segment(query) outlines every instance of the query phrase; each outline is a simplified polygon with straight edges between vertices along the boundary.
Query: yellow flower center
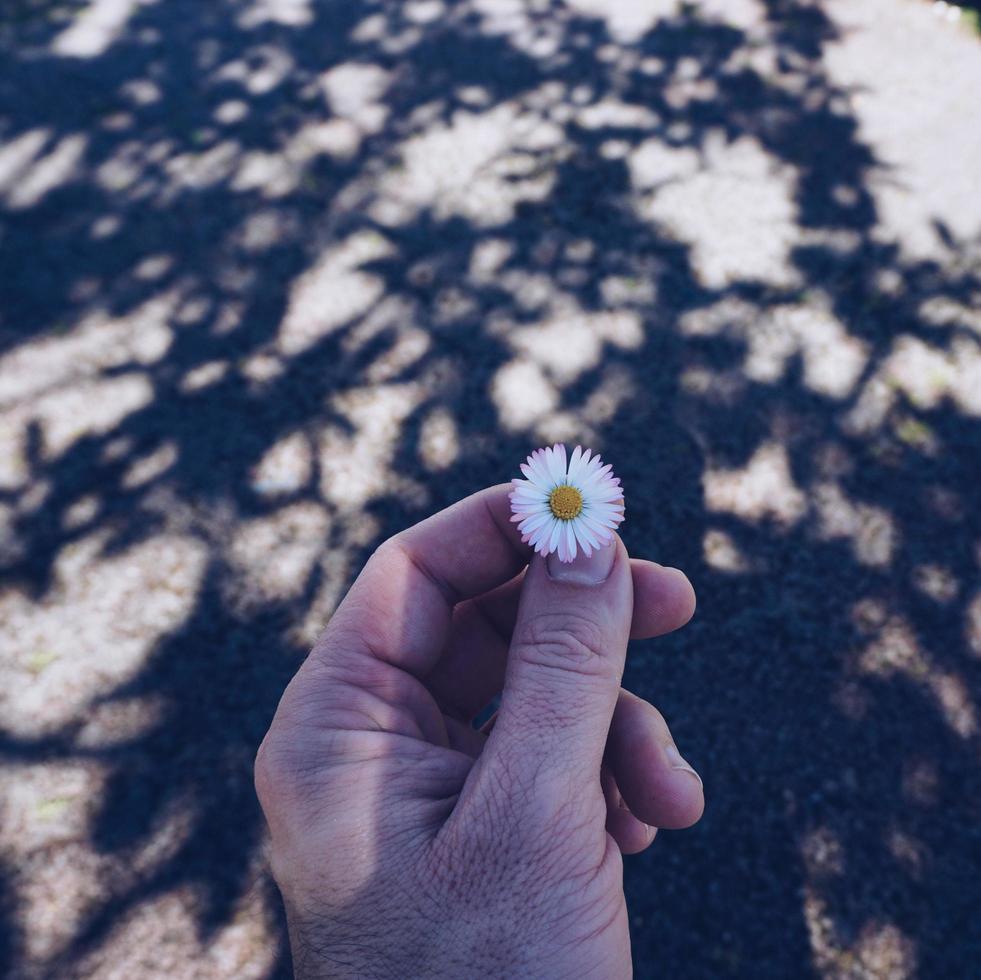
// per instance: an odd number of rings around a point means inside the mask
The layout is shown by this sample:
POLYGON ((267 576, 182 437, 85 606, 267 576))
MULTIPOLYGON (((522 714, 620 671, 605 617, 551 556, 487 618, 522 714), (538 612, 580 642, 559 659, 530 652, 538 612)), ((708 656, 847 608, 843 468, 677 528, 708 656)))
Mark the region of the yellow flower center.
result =
POLYGON ((569 485, 561 485, 553 489, 549 497, 549 506, 553 515, 560 520, 571 520, 579 516, 583 508, 583 497, 579 490, 569 485))

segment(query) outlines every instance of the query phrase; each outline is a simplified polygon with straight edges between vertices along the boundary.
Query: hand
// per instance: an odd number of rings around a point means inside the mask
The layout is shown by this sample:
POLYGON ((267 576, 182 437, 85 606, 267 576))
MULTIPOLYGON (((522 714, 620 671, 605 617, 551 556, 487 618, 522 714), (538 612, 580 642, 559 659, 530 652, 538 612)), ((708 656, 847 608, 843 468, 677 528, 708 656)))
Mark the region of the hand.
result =
POLYGON ((297 977, 593 977, 609 980, 632 973, 621 856, 649 846, 657 827, 678 828, 697 822, 703 809, 702 783, 677 752, 663 718, 652 705, 620 689, 628 637, 657 636, 685 624, 694 611, 694 594, 683 573, 629 558, 619 538, 592 557, 565 564, 530 556, 510 521, 507 485, 476 494, 385 542, 370 559, 314 649, 286 690, 256 761, 256 786, 270 829, 270 861, 285 902, 297 977), (500 708, 489 734, 472 729, 471 720, 502 690, 500 708))

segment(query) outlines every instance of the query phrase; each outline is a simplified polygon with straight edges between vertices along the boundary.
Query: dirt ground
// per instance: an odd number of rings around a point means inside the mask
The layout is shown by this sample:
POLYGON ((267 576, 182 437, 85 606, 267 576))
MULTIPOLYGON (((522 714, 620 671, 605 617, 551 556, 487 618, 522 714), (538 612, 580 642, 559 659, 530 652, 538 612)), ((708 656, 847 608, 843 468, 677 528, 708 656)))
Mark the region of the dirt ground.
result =
POLYGON ((528 451, 547 441, 582 442, 602 451, 625 481, 630 551, 686 569, 700 597, 695 621, 679 635, 631 649, 626 684, 660 706, 707 788, 706 818, 626 863, 638 978, 947 978, 974 975, 981 952, 981 501, 981 46, 974 2, 963 11, 918 0, 351 0, 8 0, 0 10, 0 973, 13 978, 272 978, 290 974, 277 896, 266 872, 251 761, 284 686, 370 551, 384 537, 477 488, 510 478, 528 451))

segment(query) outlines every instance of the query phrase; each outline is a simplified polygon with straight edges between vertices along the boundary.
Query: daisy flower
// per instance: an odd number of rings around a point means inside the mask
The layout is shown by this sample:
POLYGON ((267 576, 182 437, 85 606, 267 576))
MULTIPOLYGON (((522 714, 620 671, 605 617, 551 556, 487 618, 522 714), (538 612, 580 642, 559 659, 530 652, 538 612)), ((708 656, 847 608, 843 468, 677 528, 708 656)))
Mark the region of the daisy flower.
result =
POLYGON ((611 541, 615 530, 624 519, 624 503, 620 480, 614 477, 610 465, 603 465, 600 456, 577 446, 569 459, 564 445, 558 443, 554 447, 536 450, 520 468, 526 479, 514 479, 510 497, 513 522, 517 522, 524 542, 529 543, 544 557, 556 551, 561 562, 573 562, 580 548, 587 557, 611 541))

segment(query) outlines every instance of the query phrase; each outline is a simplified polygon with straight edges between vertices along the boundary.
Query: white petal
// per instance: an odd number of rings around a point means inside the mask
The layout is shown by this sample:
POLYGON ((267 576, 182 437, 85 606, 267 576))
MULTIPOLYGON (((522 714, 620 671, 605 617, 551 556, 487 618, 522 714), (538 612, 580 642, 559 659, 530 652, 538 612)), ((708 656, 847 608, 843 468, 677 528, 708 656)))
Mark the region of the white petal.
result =
POLYGON ((576 518, 572 523, 578 544, 581 549, 587 558, 591 556, 593 549, 586 536, 585 529, 583 525, 576 518))
POLYGON ((552 488, 565 482, 565 460, 564 456, 565 452, 564 445, 562 448, 562 455, 560 456, 558 450, 561 447, 557 446, 546 450, 546 464, 552 488))
POLYGON ((547 502, 548 496, 547 492, 540 488, 530 486, 516 489, 512 491, 511 500, 528 501, 539 501, 543 503, 547 502))
POLYGON ((554 517, 551 525, 551 531, 548 543, 548 553, 554 552, 557 548, 562 529, 562 525, 560 521, 554 517))
POLYGON ((584 508, 590 515, 596 517, 603 516, 607 517, 622 514, 623 510, 622 505, 611 502, 590 502, 590 504, 584 508))
POLYGON ((579 516, 574 521, 576 533, 578 538, 585 548, 588 545, 594 549, 598 549, 600 544, 599 540, 589 527, 579 516))
POLYGON ((623 498, 622 490, 618 487, 606 487, 593 491, 588 495, 590 502, 608 502, 618 500, 623 498))
POLYGON ((519 525, 519 530, 525 533, 535 532, 549 523, 551 515, 546 513, 535 515, 529 517, 519 525))
POLYGON ((611 530, 611 526, 604 522, 600 522, 595 520, 584 512, 579 518, 598 539, 601 543, 609 540, 611 530))
POLYGON ((577 487, 577 482, 582 456, 583 455, 581 446, 577 445, 573 451, 568 467, 567 477, 570 484, 577 487))
POLYGON ((566 521, 565 526, 566 552, 567 556, 566 560, 570 562, 575 559, 577 552, 576 538, 573 526, 571 521, 566 521))
POLYGON ((528 457, 527 468, 523 466, 522 471, 528 477, 530 485, 547 491, 549 482, 548 475, 542 456, 537 453, 528 457))

